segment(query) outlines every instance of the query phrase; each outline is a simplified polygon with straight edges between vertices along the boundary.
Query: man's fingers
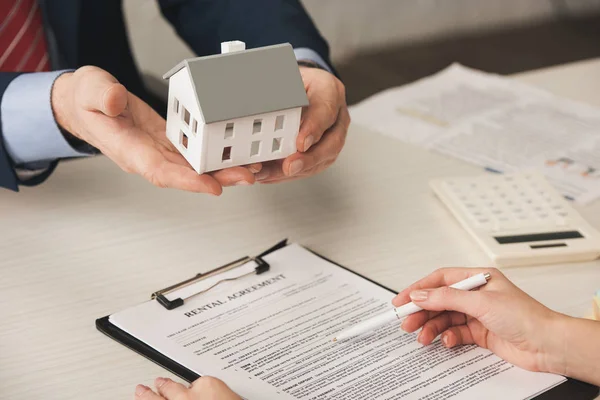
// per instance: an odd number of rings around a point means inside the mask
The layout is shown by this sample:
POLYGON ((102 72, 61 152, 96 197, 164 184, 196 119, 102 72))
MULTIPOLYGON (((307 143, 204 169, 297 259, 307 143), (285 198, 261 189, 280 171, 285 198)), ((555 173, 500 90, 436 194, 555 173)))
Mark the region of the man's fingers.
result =
POLYGON ((284 160, 275 160, 263 163, 261 171, 255 175, 256 181, 261 182, 273 181, 282 179, 287 177, 284 175, 282 167, 284 160))
POLYGON ((190 166, 184 166, 164 161, 158 165, 148 169, 140 174, 157 187, 170 188, 199 193, 209 193, 217 196, 222 193, 222 185, 213 177, 206 174, 198 175, 190 166))
POLYGON ((138 385, 135 390, 135 399, 138 400, 165 400, 164 398, 158 395, 154 392, 148 387, 143 385, 138 385))
POLYGON ((315 168, 317 165, 335 160, 343 148, 350 120, 349 112, 344 108, 340 113, 339 119, 334 125, 321 139, 319 143, 311 148, 308 152, 302 153, 296 153, 290 156, 285 159, 282 166, 284 174, 288 177, 300 175, 305 171, 315 168))
POLYGON ((119 115, 127 108, 128 100, 128 91, 122 84, 116 83, 109 85, 103 93, 101 102, 102 106, 101 111, 106 115, 111 117, 115 117, 119 115))
POLYGON ((459 290, 445 286, 435 289, 422 289, 416 290, 410 293, 410 298, 415 304, 424 309, 432 311, 457 311, 471 316, 478 319, 487 313, 489 306, 489 302, 485 292, 481 291, 471 291, 459 290))
POLYGON ((128 164, 124 169, 128 172, 136 173, 142 176, 154 185, 163 188, 170 188, 199 193, 206 193, 218 196, 222 193, 222 186, 215 178, 207 174, 198 175, 189 165, 184 165, 168 161, 161 152, 150 146, 143 146, 139 148, 135 147, 130 147, 131 153, 128 159, 128 164))
POLYGON ((255 175, 249 171, 249 169, 245 167, 233 167, 213 172, 210 174, 223 186, 238 186, 251 185, 255 183, 255 175))
POLYGON ((318 143, 325 132, 334 125, 337 119, 340 111, 340 106, 337 102, 336 98, 332 97, 331 99, 316 99, 310 106, 303 110, 302 121, 297 139, 297 149, 302 152, 308 151, 314 144, 318 143))
POLYGON ((302 122, 297 140, 297 147, 300 152, 306 152, 313 145, 318 143, 323 134, 336 122, 341 108, 345 108, 345 92, 343 84, 335 77, 328 72, 315 69, 306 69, 300 68, 309 100, 310 105, 303 110, 302 118, 302 122))
POLYGON ((168 378, 157 378, 155 381, 155 385, 157 389, 159 394, 163 396, 167 400, 187 400, 186 394, 190 390, 183 385, 179 383, 175 382, 168 378))
POLYGON ((498 270, 491 268, 442 268, 435 271, 426 277, 414 283, 402 291, 392 300, 392 303, 396 308, 411 301, 409 294, 413 291, 421 289, 437 288, 443 286, 448 286, 480 273, 489 273, 492 275, 492 279, 488 285, 491 283, 493 284, 496 278, 503 276, 498 270))
POLYGON ((99 111, 109 116, 113 117, 119 115, 126 109, 128 101, 128 92, 125 87, 118 82, 111 74, 99 68, 93 67, 82 67, 73 74, 73 78, 79 81, 77 96, 79 103, 86 109, 90 111, 99 111))
POLYGON ((169 150, 154 147, 157 145, 144 133, 134 130, 128 130, 112 136, 112 143, 100 147, 103 152, 120 166, 125 172, 135 173, 142 176, 156 186, 164 188, 171 188, 194 192, 218 195, 222 194, 222 186, 216 179, 207 174, 198 175, 187 163, 183 163, 180 158, 169 155, 169 150))
POLYGON ((250 164, 246 166, 250 172, 254 174, 258 173, 262 170, 263 166, 263 164, 261 163, 253 163, 255 164, 250 164))
POLYGON ((428 345, 439 335, 450 327, 458 325, 464 325, 466 322, 466 317, 464 314, 456 312, 444 312, 429 320, 424 324, 420 334, 419 335, 418 340, 421 344, 428 345))

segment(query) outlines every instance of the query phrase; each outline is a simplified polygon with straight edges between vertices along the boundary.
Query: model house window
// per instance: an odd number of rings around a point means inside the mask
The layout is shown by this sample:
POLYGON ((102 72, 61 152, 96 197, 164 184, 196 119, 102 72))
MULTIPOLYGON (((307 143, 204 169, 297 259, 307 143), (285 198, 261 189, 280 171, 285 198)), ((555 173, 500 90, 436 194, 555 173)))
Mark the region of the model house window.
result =
POLYGON ((273 153, 281 150, 282 140, 282 138, 274 138, 272 144, 272 151, 273 153))
POLYGON ((182 117, 183 120, 189 127, 190 123, 190 114, 188 110, 184 107, 181 108, 183 108, 183 112, 182 117))
POLYGON ((192 120, 192 132, 195 134, 197 134, 198 125, 197 120, 193 119, 192 120))
POLYGON ((222 161, 224 162, 231 161, 231 153, 232 147, 230 146, 226 146, 228 147, 224 147, 222 155, 222 161))
POLYGON ((285 116, 283 115, 279 115, 281 116, 277 116, 275 126, 275 131, 276 131, 284 129, 284 124, 285 116))
POLYGON ((174 98, 173 107, 174 112, 177 114, 179 113, 179 102, 177 98, 174 98))
POLYGON ((261 153, 260 152, 261 141, 253 141, 251 145, 251 151, 250 156, 252 157, 257 156, 261 153))
POLYGON ((262 119, 255 119, 253 125, 253 132, 251 133, 255 134, 260 133, 262 130, 262 119))
POLYGON ((225 135, 225 139, 228 139, 233 138, 234 134, 234 123, 231 122, 226 124, 225 135))
POLYGON ((184 147, 186 150, 188 147, 188 136, 182 131, 180 131, 180 142, 183 148, 184 147))

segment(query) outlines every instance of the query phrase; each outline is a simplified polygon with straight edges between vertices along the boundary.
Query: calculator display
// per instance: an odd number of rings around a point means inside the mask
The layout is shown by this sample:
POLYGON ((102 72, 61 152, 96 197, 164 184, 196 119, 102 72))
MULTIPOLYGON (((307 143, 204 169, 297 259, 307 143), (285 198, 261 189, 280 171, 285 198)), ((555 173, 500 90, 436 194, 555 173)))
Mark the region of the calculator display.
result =
POLYGON ((542 233, 521 235, 509 236, 502 236, 494 237, 499 244, 511 244, 544 241, 557 240, 572 239, 585 238, 580 232, 576 231, 563 231, 559 232, 542 233))

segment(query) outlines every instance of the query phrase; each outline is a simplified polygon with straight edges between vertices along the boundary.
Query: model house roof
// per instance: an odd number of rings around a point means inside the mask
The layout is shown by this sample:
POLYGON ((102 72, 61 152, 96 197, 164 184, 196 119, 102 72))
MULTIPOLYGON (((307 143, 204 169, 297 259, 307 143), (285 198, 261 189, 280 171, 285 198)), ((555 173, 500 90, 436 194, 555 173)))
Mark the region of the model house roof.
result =
POLYGON ((163 79, 167 79, 185 67, 190 75, 205 124, 309 105, 293 49, 290 44, 277 45, 236 52, 184 60, 164 75, 163 79))

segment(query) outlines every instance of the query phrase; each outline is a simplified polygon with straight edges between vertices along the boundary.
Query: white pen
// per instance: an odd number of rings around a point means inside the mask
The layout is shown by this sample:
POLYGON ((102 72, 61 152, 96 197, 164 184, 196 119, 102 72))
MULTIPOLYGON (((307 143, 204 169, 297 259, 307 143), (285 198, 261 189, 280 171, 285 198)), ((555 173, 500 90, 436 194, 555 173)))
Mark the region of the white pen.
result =
MULTIPOLYGON (((370 331, 374 330, 379 327, 395 320, 399 320, 409 315, 422 310, 422 308, 412 302, 386 312, 362 322, 338 334, 333 340, 335 342, 355 337, 370 331)), ((492 276, 488 273, 481 273, 451 285, 450 287, 455 289, 468 291, 486 284, 492 276)))

